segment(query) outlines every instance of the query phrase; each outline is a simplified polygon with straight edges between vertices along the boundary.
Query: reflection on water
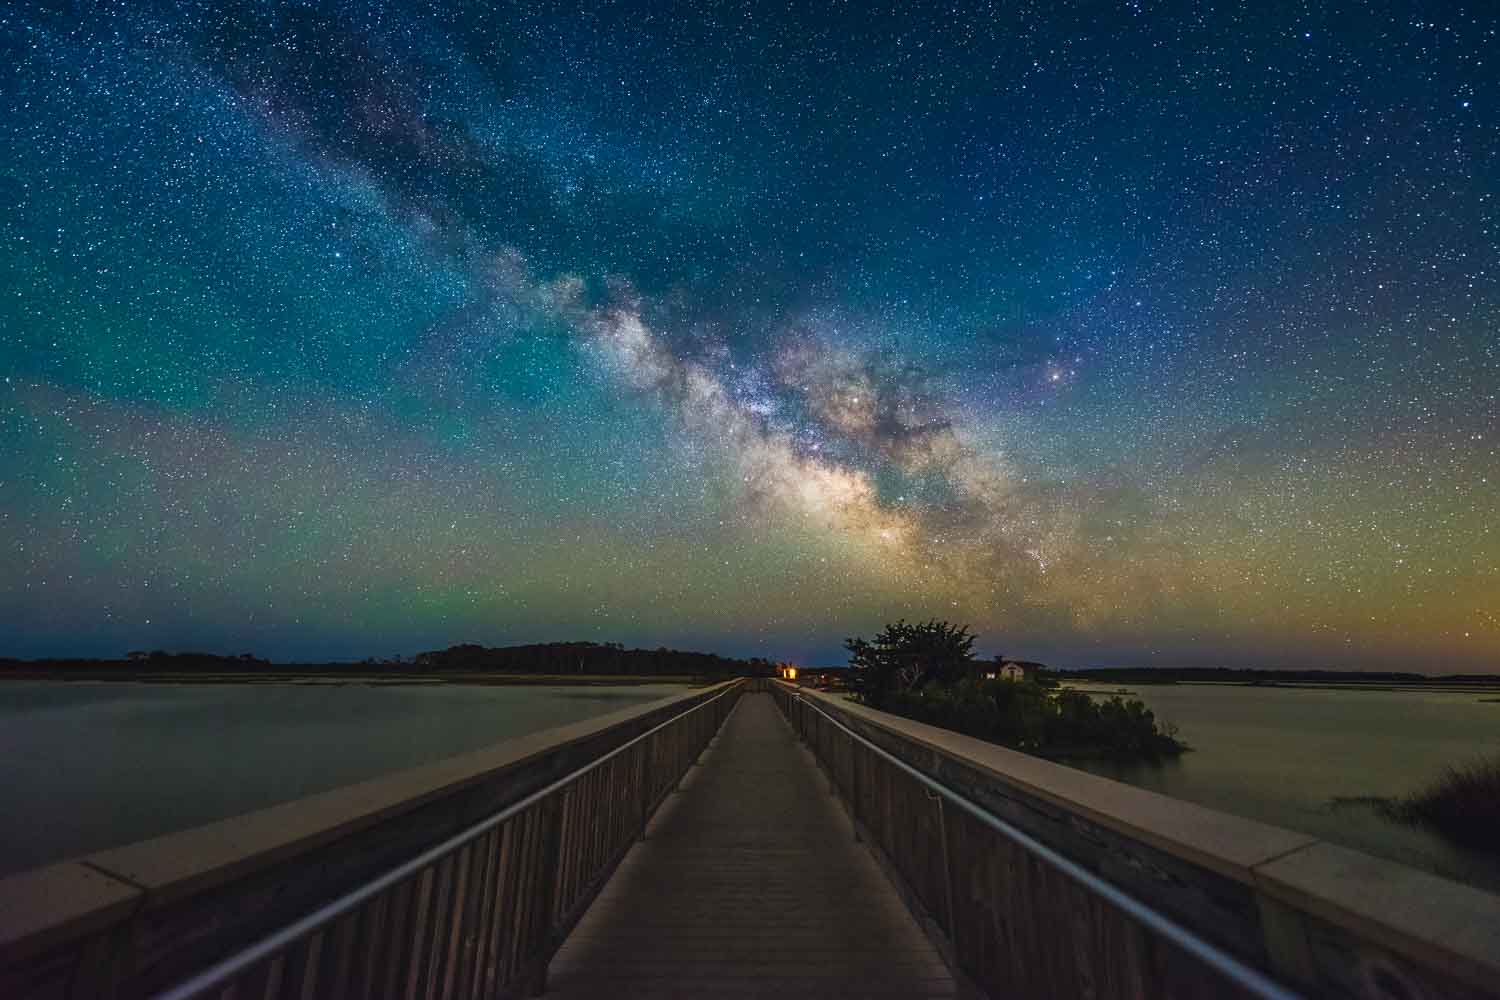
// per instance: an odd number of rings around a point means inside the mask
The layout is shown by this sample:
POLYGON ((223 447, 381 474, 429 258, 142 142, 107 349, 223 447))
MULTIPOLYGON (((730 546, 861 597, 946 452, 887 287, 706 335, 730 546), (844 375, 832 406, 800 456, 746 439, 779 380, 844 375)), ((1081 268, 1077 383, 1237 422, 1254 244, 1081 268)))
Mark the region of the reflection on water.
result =
MULTIPOLYGON (((1089 771, 1203 805, 1296 830, 1500 892, 1500 859, 1457 848, 1433 833, 1385 820, 1367 805, 1332 805, 1337 797, 1400 796, 1420 788, 1450 765, 1500 751, 1500 704, 1482 702, 1478 693, 1334 690, 1195 685, 1137 685, 1129 689, 1163 719, 1175 723, 1194 751, 1158 765, 1093 762, 1078 765, 1089 771)), ((1112 691, 1115 686, 1078 684, 1090 692, 1112 691)))
POLYGON ((0 874, 201 824, 478 748, 516 736, 599 715, 682 691, 681 686, 557 687, 176 684, 0 682, 0 785, 6 804, 0 815, 0 874))

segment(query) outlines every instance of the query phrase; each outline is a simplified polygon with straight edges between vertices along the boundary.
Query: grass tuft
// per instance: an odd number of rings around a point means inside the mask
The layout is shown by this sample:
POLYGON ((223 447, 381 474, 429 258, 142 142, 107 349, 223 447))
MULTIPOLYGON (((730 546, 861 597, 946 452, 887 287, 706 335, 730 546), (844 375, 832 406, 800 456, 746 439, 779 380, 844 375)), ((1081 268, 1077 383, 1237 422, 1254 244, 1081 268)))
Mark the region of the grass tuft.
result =
POLYGON ((1500 852, 1500 755, 1448 768, 1439 778, 1426 788, 1414 794, 1389 801, 1382 810, 1392 817, 1409 823, 1427 826, 1458 843, 1492 852, 1500 852))

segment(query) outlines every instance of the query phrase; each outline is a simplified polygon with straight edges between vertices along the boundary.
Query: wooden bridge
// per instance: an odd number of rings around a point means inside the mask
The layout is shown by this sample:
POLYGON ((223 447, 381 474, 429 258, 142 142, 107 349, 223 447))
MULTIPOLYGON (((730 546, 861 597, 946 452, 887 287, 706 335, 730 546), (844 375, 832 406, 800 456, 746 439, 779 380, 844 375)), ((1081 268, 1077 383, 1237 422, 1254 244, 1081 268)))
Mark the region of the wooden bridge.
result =
POLYGON ((710 996, 717 997, 877 996, 884 997, 953 997, 953 976, 868 851, 854 840, 849 822, 813 761, 767 694, 745 696, 678 795, 669 800, 551 964, 550 991, 561 998, 710 996))
POLYGON ((1297 997, 1500 997, 1500 898, 1299 834, 1227 816, 779 682, 739 679, 293 803, 0 880, 0 997, 482 997, 550 994, 559 997, 1297 997))

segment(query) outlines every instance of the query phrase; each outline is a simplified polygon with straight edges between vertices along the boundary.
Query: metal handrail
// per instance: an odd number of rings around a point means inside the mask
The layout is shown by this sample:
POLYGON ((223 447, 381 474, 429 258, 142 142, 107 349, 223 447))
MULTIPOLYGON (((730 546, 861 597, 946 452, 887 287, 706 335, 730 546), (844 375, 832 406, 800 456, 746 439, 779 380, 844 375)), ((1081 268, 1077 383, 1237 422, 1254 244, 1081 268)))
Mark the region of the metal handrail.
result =
POLYGON ((377 878, 324 905, 256 943, 218 962, 181 983, 156 995, 156 1000, 189 1000, 226 985, 234 978, 264 960, 349 913, 367 901, 456 851, 646 739, 694 713, 702 710, 738 689, 742 679, 714 696, 640 734, 603 755, 471 826, 377 878))
POLYGON ((848 727, 798 692, 791 697, 818 714, 863 746, 988 827, 1001 834, 1157 933, 1250 993, 1266 1000, 1300 1000, 1301 995, 1286 988, 1259 971, 1165 915, 1123 892, 1115 886, 972 801, 956 793, 848 727))

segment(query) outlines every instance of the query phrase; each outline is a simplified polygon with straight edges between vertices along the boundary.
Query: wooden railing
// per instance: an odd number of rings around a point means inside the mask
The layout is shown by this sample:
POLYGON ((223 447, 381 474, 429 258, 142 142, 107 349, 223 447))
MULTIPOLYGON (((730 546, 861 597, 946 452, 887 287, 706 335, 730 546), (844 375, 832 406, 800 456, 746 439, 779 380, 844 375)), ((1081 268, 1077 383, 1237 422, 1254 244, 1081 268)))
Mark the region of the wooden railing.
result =
POLYGON ((741 688, 734 687, 668 720, 420 856, 163 994, 163 1000, 180 1000, 208 996, 258 997, 307 996, 491 997, 521 990, 535 996, 544 991, 547 963, 632 843, 643 835, 653 812, 702 752, 734 704, 741 688))
POLYGON ((777 682, 772 693, 794 729, 815 756, 850 814, 856 838, 865 839, 955 969, 992 997, 1280 997, 1296 995, 1381 998, 1500 997, 1500 898, 1297 834, 1197 807, 829 696, 777 682))
MULTIPOLYGON (((49 975, 56 963, 46 957, 0 968, 0 996, 161 996, 181 1000, 191 997, 493 997, 542 991, 549 959, 662 803, 706 747, 746 686, 735 680, 707 694, 666 701, 669 710, 646 709, 610 726, 564 727, 554 747, 587 749, 644 717, 650 725, 552 779, 406 860, 363 879, 267 933, 245 935, 225 955, 223 932, 206 944, 185 933, 178 947, 189 955, 203 955, 217 940, 220 954, 173 985, 164 972, 189 960, 172 953, 170 940, 150 946, 157 959, 120 953, 143 950, 151 935, 149 898, 103 933, 88 927, 63 976, 49 975)), ((169 914, 189 906, 211 924, 253 926, 254 910, 244 910, 272 896, 230 888, 200 892, 192 904, 167 903, 169 914)), ((548 748, 520 759, 506 770, 535 774, 566 759, 548 748)), ((0 882, 0 906, 27 907, 28 881, 0 882)), ((314 799, 278 808, 300 814, 326 812, 314 799)), ((286 867, 262 850, 240 864, 286 867)), ((378 845, 382 827, 375 825, 359 833, 358 844, 378 845)), ((303 877, 314 882, 323 873, 320 863, 304 864, 303 877)), ((56 928, 39 928, 29 939, 56 936, 56 928)), ((392 823, 390 837, 408 837, 400 823, 392 823)), ((546 747, 546 733, 523 740, 546 747)), ((28 940, 3 942, 12 953, 28 940)), ((43 910, 54 901, 32 898, 43 910)), ((172 849, 166 837, 158 854, 172 849)))

